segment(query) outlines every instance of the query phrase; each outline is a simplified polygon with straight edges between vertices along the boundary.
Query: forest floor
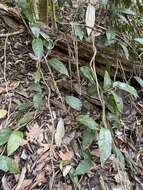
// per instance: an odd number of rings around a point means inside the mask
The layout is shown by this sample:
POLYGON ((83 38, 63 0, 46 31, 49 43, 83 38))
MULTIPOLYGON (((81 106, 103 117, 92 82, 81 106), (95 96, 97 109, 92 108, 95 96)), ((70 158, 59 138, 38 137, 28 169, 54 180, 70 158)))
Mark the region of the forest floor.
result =
MULTIPOLYGON (((32 116, 32 120, 25 126, 21 129, 24 133, 24 139, 19 149, 11 156, 15 161, 19 163, 20 169, 20 174, 16 175, 0 171, 1 189, 8 190, 31 190, 42 190, 46 189, 57 190, 70 190, 74 189, 85 190, 101 190, 99 189, 118 190, 123 189, 122 186, 129 190, 139 190, 143 189, 143 113, 143 101, 140 97, 136 102, 132 102, 132 99, 125 102, 126 109, 122 119, 123 127, 117 130, 114 137, 117 141, 121 151, 125 157, 125 170, 120 173, 117 170, 114 163, 115 158, 114 154, 111 155, 103 168, 101 167, 98 147, 96 138, 89 148, 90 153, 92 157, 92 167, 88 173, 78 176, 79 183, 78 187, 74 188, 71 178, 68 174, 71 169, 77 167, 78 163, 83 159, 81 152, 81 143, 85 127, 78 124, 75 119, 77 115, 81 114, 88 113, 96 120, 100 120, 101 114, 101 108, 95 104, 88 102, 84 97, 72 92, 72 89, 66 89, 59 86, 59 93, 56 91, 53 80, 51 77, 51 73, 44 70, 42 70, 42 110, 36 113, 32 103, 34 94, 32 87, 33 80, 32 75, 36 69, 35 62, 32 57, 31 37, 25 32, 21 34, 13 36, 0 38, 0 108, 8 111, 7 114, 3 119, 0 119, 0 129, 8 125, 15 130, 18 126, 19 122, 19 118, 30 115, 32 116), (83 101, 83 108, 80 112, 72 109, 62 101, 66 95, 74 95, 83 101), (54 138, 57 124, 61 117, 64 122, 65 130, 63 139, 62 140, 62 145, 58 146, 55 143, 54 138), (27 102, 31 103, 31 106, 27 108, 21 117, 18 107, 23 102, 27 102)), ((56 81, 61 81, 62 84, 66 84, 77 83, 78 79, 74 76, 74 81, 66 80, 63 76, 53 73, 54 79, 56 81)), ((4 34, 10 31, 5 24, 0 20, 0 33, 4 34)), ((6 150, 5 146, 0 146, 0 154, 6 155, 6 150)), ((81 85, 86 85, 85 81, 81 80, 81 85)))

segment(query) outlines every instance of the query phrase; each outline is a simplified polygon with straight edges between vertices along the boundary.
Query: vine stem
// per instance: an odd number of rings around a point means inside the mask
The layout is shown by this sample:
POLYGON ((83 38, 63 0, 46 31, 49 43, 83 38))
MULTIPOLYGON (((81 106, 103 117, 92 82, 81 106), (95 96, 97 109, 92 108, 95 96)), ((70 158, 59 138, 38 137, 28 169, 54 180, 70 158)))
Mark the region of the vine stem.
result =
POLYGON ((95 80, 97 87, 97 91, 99 99, 101 103, 102 109, 102 121, 105 128, 108 128, 106 119, 106 115, 105 108, 106 110, 105 103, 105 102, 102 91, 100 93, 100 87, 97 77, 97 73, 95 65, 95 59, 97 52, 96 46, 94 44, 94 37, 93 40, 93 47, 94 53, 92 58, 90 62, 90 67, 94 75, 95 80))

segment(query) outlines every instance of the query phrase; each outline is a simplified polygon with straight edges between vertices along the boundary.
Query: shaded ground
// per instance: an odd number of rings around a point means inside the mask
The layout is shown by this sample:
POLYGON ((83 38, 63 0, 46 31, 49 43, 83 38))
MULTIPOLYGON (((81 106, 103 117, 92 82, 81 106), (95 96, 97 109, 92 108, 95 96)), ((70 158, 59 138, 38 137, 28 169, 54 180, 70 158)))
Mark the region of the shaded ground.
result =
MULTIPOLYGON (((51 73, 46 71, 42 70, 43 75, 42 90, 42 112, 36 113, 32 104, 28 109, 25 110, 24 114, 32 115, 33 119, 27 126, 20 129, 25 132, 24 140, 22 146, 16 151, 12 157, 19 162, 20 168, 20 175, 12 175, 8 173, 0 172, 1 182, 1 189, 9 189, 21 189, 26 190, 33 189, 37 189, 70 190, 75 189, 68 175, 64 174, 68 171, 68 167, 76 167, 82 158, 81 149, 81 143, 84 127, 78 125, 75 119, 79 112, 77 112, 62 103, 61 99, 70 94, 72 90, 66 90, 61 87, 60 90, 60 94, 56 92, 54 84, 51 78, 51 73), (62 146, 59 147, 55 145, 54 138, 55 129, 59 118, 63 118, 65 126, 65 135, 63 139, 62 146), (62 160, 68 160, 69 162, 62 172, 60 169, 60 164, 62 160)), ((115 157, 113 154, 107 162, 104 169, 101 168, 99 158, 98 148, 96 139, 89 149, 93 158, 93 166, 90 172, 85 175, 79 177, 79 187, 76 189, 85 190, 98 190, 103 188, 116 190, 122 189, 120 179, 126 188, 127 189, 134 189, 138 190, 143 189, 143 162, 142 157, 143 139, 142 114, 143 106, 142 101, 135 103, 136 107, 129 108, 128 104, 131 104, 130 100, 127 104, 126 112, 123 119, 123 128, 121 129, 115 130, 115 135, 114 137, 120 149, 126 158, 126 170, 119 175, 114 163, 115 157)), ((35 69, 35 61, 31 59, 31 52, 32 54, 30 37, 25 33, 12 37, 4 38, 0 38, 0 107, 8 111, 7 117, 0 121, 0 128, 4 128, 7 124, 14 129, 18 127, 19 119, 17 106, 24 101, 33 101, 34 92, 32 89, 32 74, 35 69)), ((81 113, 88 113, 96 120, 100 120, 100 107, 97 106, 88 102, 81 96, 80 98, 84 103, 84 107, 81 113)), ((6 33, 9 31, 1 20, 0 23, 0 33, 6 33)), ((54 72, 54 78, 57 82, 59 80, 68 83, 63 77, 54 72)), ((0 147, 0 153, 6 155, 5 147, 0 147)), ((81 80, 81 85, 86 86, 85 80, 81 80)), ((76 83, 77 80, 75 75, 72 82, 76 83)), ((75 93, 74 95, 78 97, 75 93)))

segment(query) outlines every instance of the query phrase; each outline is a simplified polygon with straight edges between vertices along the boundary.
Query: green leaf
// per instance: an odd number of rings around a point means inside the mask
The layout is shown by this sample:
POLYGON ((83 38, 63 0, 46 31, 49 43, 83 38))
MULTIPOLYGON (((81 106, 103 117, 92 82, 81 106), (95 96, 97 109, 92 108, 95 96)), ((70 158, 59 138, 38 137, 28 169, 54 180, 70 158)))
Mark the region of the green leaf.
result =
POLYGON ((41 111, 42 101, 42 96, 40 95, 35 95, 33 98, 33 100, 34 106, 37 111, 41 111))
POLYGON ((42 58, 44 53, 43 44, 42 40, 39 38, 34 38, 32 42, 32 48, 34 52, 35 56, 39 62, 40 61, 41 61, 42 58))
POLYGON ((116 87, 120 89, 128 92, 136 98, 138 97, 138 96, 137 92, 135 88, 126 83, 121 82, 117 81, 118 82, 114 82, 113 85, 114 89, 116 87))
POLYGON ((53 41, 50 39, 48 41, 44 39, 43 38, 43 43, 44 47, 48 49, 48 50, 52 50, 54 47, 53 41))
POLYGON ((32 106, 32 103, 29 101, 26 101, 22 102, 19 106, 18 104, 17 108, 19 111, 24 111, 28 109, 32 106))
POLYGON ((22 11, 30 23, 36 23, 36 21, 34 17, 33 16, 32 9, 30 5, 30 0, 29 2, 26 0, 15 0, 15 1, 17 4, 22 10, 22 11))
POLYGON ((65 75, 68 76, 69 76, 68 71, 64 64, 62 62, 55 58, 53 58, 49 60, 48 63, 51 67, 60 73, 65 75))
POLYGON ((114 113, 114 114, 118 112, 118 111, 114 97, 111 95, 110 95, 107 97, 106 106, 110 111, 110 112, 114 113))
POLYGON ((3 172, 7 172, 10 171, 11 173, 18 174, 19 172, 19 168, 17 163, 16 163, 10 158, 6 156, 0 156, 0 170, 5 171, 3 172))
POLYGON ((130 9, 124 9, 120 11, 122 12, 121 13, 128 15, 133 15, 131 16, 135 15, 135 12, 130 9))
POLYGON ((95 131, 92 130, 88 128, 86 128, 83 133, 82 143, 83 149, 85 149, 89 147, 91 145, 95 138, 95 131))
POLYGON ((128 49, 125 45, 120 43, 120 47, 121 46, 127 60, 129 60, 129 53, 128 49))
POLYGON ((54 47, 54 46, 53 42, 47 34, 41 31, 40 32, 40 33, 43 38, 43 45, 49 50, 53 49, 54 47))
POLYGON ((41 75, 39 69, 37 71, 33 73, 33 78, 35 83, 38 83, 40 80, 41 79, 41 75))
POLYGON ((9 166, 9 172, 11 173, 18 174, 20 171, 18 163, 17 163, 13 160, 11 160, 11 164, 9 166))
POLYGON ((133 78, 135 78, 138 83, 139 83, 142 88, 143 86, 143 79, 140 77, 136 76, 133 78))
POLYGON ((21 144, 23 137, 23 133, 20 131, 13 131, 8 140, 7 149, 8 157, 10 155, 18 149, 21 144))
POLYGON ((120 128, 124 126, 122 125, 120 120, 118 116, 117 115, 112 113, 108 113, 107 118, 113 126, 113 127, 120 128))
POLYGON ((65 99, 67 104, 74 109, 78 111, 81 111, 82 105, 82 104, 81 100, 73 96, 66 96, 65 99))
POLYGON ((108 72, 106 70, 104 76, 104 81, 103 88, 105 91, 111 88, 112 86, 112 81, 108 72))
POLYGON ((143 38, 135 38, 134 40, 142 45, 143 45, 143 38))
POLYGON ((102 5, 106 6, 108 2, 108 0, 101 0, 102 5))
POLYGON ((89 96, 93 96, 98 97, 97 86, 95 84, 91 85, 91 86, 87 88, 87 93, 89 96))
POLYGON ((0 145, 1 145, 5 144, 8 140, 10 135, 12 132, 13 131, 9 128, 4 128, 0 130, 0 145))
POLYGON ((106 33, 107 40, 110 41, 115 40, 116 34, 116 32, 111 30, 107 30, 106 33))
POLYGON ((75 169, 73 167, 69 172, 68 174, 70 179, 74 185, 75 186, 79 185, 78 184, 78 178, 75 172, 75 169))
POLYGON ((112 94, 114 98, 118 111, 121 112, 123 111, 123 101, 121 97, 117 95, 114 91, 111 91, 112 94))
POLYGON ((89 172, 92 166, 92 161, 89 159, 85 159, 81 161, 77 167, 75 171, 76 176, 77 175, 81 175, 85 174, 89 172))
POLYGON ((19 121, 19 123, 20 127, 24 127, 25 126, 31 121, 32 121, 33 117, 32 115, 28 113, 29 114, 25 114, 19 121))
POLYGON ((90 68, 86 66, 82 66, 81 68, 80 66, 80 71, 83 76, 87 79, 88 79, 90 83, 95 84, 95 82, 93 78, 92 73, 90 68))
POLYGON ((38 38, 40 33, 40 29, 38 25, 39 24, 33 23, 29 23, 29 25, 33 34, 36 38, 38 38))
POLYGON ((41 94, 42 93, 42 89, 40 84, 38 83, 34 83, 32 86, 32 90, 41 94))
POLYGON ((0 170, 5 171, 5 172, 9 171, 9 167, 11 164, 11 159, 5 156, 0 156, 0 170))
POLYGON ((82 41, 84 36, 84 32, 82 27, 81 26, 78 22, 71 22, 71 25, 74 32, 75 36, 80 37, 78 38, 82 41))
POLYGON ((118 148, 115 148, 116 160, 116 162, 117 168, 123 171, 125 170, 125 160, 124 156, 118 148))
POLYGON ((99 146, 99 151, 101 164, 102 168, 105 162, 111 154, 112 142, 112 138, 110 130, 106 128, 101 128, 99 134, 98 144, 99 146))
POLYGON ((97 123, 90 117, 88 116, 90 115, 80 115, 76 117, 76 120, 80 123, 84 125, 93 130, 97 130, 98 128, 98 123, 97 123))

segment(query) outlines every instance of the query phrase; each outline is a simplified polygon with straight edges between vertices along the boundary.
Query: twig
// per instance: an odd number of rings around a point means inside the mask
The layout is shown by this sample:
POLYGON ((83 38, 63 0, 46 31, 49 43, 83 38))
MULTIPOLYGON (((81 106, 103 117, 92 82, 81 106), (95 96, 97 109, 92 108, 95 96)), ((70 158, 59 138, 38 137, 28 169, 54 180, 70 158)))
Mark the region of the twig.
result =
POLYGON ((13 32, 4 34, 0 34, 0 38, 12 36, 20 34, 24 32, 24 29, 20 29, 20 30, 13 32))

